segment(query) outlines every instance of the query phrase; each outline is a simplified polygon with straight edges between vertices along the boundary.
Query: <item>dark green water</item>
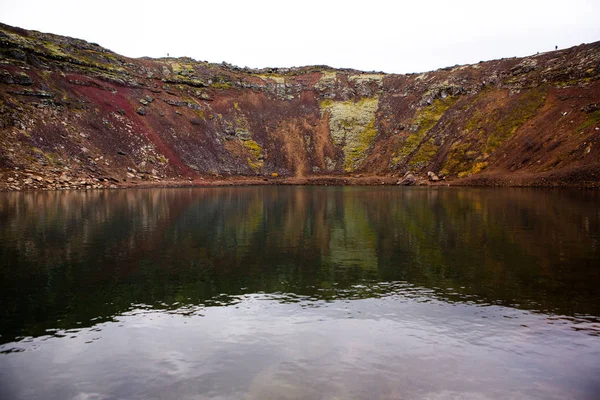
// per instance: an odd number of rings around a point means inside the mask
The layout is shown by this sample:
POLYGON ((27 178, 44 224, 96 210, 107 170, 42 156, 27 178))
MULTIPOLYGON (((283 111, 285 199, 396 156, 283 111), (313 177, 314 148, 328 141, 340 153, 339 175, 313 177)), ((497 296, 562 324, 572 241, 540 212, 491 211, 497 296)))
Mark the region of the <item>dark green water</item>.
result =
POLYGON ((471 189, 295 187, 179 189, 33 193, 0 193, 0 399, 384 399, 600 399, 600 193, 522 189, 471 189))

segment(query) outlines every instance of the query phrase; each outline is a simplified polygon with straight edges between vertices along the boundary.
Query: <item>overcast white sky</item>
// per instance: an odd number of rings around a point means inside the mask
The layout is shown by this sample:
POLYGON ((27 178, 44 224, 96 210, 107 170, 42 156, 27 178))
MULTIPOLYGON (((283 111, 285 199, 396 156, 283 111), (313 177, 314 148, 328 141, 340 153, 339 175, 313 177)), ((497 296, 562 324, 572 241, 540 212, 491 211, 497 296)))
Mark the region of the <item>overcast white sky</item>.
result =
POLYGON ((9 25, 85 39, 129 57, 189 56, 195 59, 216 62, 226 61, 238 66, 261 67, 283 67, 322 64, 339 67, 402 73, 426 71, 453 65, 514 56, 523 56, 554 49, 555 44, 562 48, 600 40, 600 0, 505 0, 501 1, 469 0, 392 1, 374 0, 363 1, 305 0, 290 2, 270 0, 193 1, 61 0, 0 0, 0 21, 9 25))

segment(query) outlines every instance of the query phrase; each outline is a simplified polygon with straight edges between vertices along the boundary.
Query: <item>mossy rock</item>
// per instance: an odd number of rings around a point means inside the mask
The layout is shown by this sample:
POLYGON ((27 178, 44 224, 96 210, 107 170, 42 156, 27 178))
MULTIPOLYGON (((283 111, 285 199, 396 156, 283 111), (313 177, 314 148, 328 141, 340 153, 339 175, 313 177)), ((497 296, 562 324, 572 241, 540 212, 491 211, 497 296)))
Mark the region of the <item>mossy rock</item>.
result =
POLYGON ((244 146, 249 152, 251 156, 247 158, 248 165, 253 171, 258 172, 261 170, 264 165, 263 155, 262 152, 262 147, 258 143, 253 140, 247 140, 243 142, 244 146))
POLYGON ((334 144, 341 147, 344 154, 344 168, 346 172, 352 172, 359 168, 366 157, 368 150, 371 146, 378 132, 375 126, 375 113, 378 107, 378 97, 373 98, 364 98, 356 102, 352 101, 337 102, 330 100, 325 100, 320 103, 321 113, 329 115, 329 125, 331 137, 334 144))
POLYGON ((392 165, 408 164, 412 167, 419 166, 425 166, 435 155, 439 147, 434 144, 434 139, 428 137, 429 131, 435 126, 445 113, 456 101, 458 97, 447 97, 444 99, 435 99, 432 104, 416 112, 411 125, 411 133, 400 145, 396 153, 396 156, 392 158, 392 165))

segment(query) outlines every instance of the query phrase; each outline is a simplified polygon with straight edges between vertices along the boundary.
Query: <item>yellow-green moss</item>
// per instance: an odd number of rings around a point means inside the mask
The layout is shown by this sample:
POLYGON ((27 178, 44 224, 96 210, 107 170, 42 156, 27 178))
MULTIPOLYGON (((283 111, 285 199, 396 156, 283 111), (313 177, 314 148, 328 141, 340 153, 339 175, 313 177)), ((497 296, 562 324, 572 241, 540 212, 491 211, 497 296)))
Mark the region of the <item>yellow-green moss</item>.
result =
POLYGON ((435 155, 437 148, 433 143, 427 144, 426 140, 428 132, 433 128, 448 109, 454 104, 457 99, 456 97, 448 97, 445 99, 437 99, 429 106, 424 108, 416 113, 413 121, 413 125, 417 125, 419 129, 409 135, 396 152, 396 156, 392 158, 392 164, 397 165, 403 162, 410 160, 409 165, 414 165, 427 162, 435 155), (423 149, 412 155, 421 146, 423 149), (413 163, 412 158, 415 157, 417 158, 413 163))
POLYGON ((587 115, 587 120, 583 122, 583 123, 579 125, 576 131, 579 133, 591 126, 592 126, 600 122, 600 110, 597 110, 587 115))
POLYGON ((592 82, 592 77, 584 77, 586 78, 581 78, 566 80, 567 81, 554 82, 553 84, 558 87, 563 88, 579 85, 584 84, 588 84, 592 82))
POLYGON ((456 174, 460 179, 480 172, 488 166, 488 162, 484 161, 488 156, 477 151, 476 151, 471 143, 462 143, 456 142, 451 147, 445 163, 440 172, 445 175, 456 174))
POLYGON ((269 80, 271 80, 278 84, 284 84, 285 82, 285 77, 281 75, 269 74, 258 74, 257 76, 262 79, 266 81, 269 80))
POLYGON ((482 114, 481 110, 476 110, 472 117, 469 119, 465 125, 465 129, 467 132, 471 132, 478 128, 485 119, 484 115, 482 114))
POLYGON ((262 153, 262 147, 258 143, 253 140, 247 140, 242 142, 245 147, 250 153, 252 157, 248 157, 247 160, 248 166, 253 169, 256 173, 261 170, 265 162, 261 159, 262 153))
POLYGON ((319 90, 329 90, 335 83, 337 79, 337 73, 333 71, 322 71, 321 74, 322 74, 319 80, 315 85, 315 88, 319 90))
POLYGON ((528 120, 533 117, 539 108, 542 107, 546 99, 546 88, 536 88, 528 91, 520 98, 518 103, 515 107, 511 109, 510 113, 500 118, 494 129, 488 137, 484 152, 486 154, 490 154, 506 140, 514 134, 520 126, 521 126, 528 120))
POLYGON ((349 75, 348 78, 349 81, 357 83, 376 83, 381 86, 384 76, 386 75, 380 74, 359 74, 357 75, 349 75))
POLYGON ((46 152, 36 147, 32 147, 31 149, 32 153, 36 153, 42 156, 47 160, 47 164, 50 166, 57 166, 62 165, 62 161, 61 156, 54 152, 46 152))
POLYGON ((358 136, 354 146, 349 146, 347 154, 345 158, 345 163, 344 167, 346 172, 353 172, 359 164, 366 156, 367 151, 373 142, 377 134, 377 131, 374 125, 375 120, 373 119, 358 136))
POLYGON ((90 50, 84 50, 72 55, 81 65, 102 70, 118 73, 126 72, 124 68, 119 65, 119 60, 113 55, 109 53, 103 53, 90 50))
POLYGON ((479 173, 481 171, 487 167, 488 163, 486 162, 477 162, 473 164, 471 168, 458 174, 458 177, 461 178, 475 174, 479 173))
POLYGON ((436 154, 439 149, 439 146, 435 145, 433 138, 423 142, 415 154, 411 158, 409 165, 411 168, 420 167, 424 167, 436 154))
POLYGON ((206 120, 205 111, 204 109, 198 109, 200 110, 195 110, 195 112, 198 116, 200 118, 203 120, 206 120))
POLYGON ((102 53, 86 49, 79 50, 68 46, 38 37, 31 36, 26 39, 17 35, 9 34, 10 37, 24 47, 45 57, 69 62, 76 65, 83 70, 100 70, 112 72, 126 72, 123 68, 119 66, 115 56, 109 53, 102 53), (68 53, 62 50, 66 48, 70 49, 68 53))
POLYGON ((327 99, 320 102, 320 106, 321 110, 331 107, 334 103, 334 101, 329 99, 327 99))
POLYGON ((240 112, 235 113, 234 120, 234 125, 236 130, 244 130, 249 131, 250 129, 250 125, 247 118, 246 118, 244 114, 240 112))
POLYGON ((459 174, 467 171, 471 168, 473 160, 476 158, 477 152, 471 150, 471 143, 467 142, 464 143, 460 142, 455 142, 451 146, 443 167, 440 172, 444 175, 447 175, 451 173, 455 173, 459 174))
POLYGON ((50 56, 58 58, 67 58, 70 56, 65 53, 64 53, 59 45, 53 42, 47 41, 43 41, 39 42, 49 54, 50 56))
POLYGON ((265 163, 261 160, 252 160, 252 159, 248 157, 247 160, 248 165, 253 171, 258 172, 261 170, 264 164, 265 163))
MULTIPOLYGON (((174 76, 172 75, 167 78, 166 77, 165 81, 172 84, 185 85, 199 88, 201 87, 205 87, 208 85, 200 79, 194 78, 178 75, 174 76)), ((186 88, 182 87, 179 89, 183 90, 186 88)))
POLYGON ((462 136, 463 141, 468 137, 472 141, 456 142, 451 146, 441 171, 442 175, 455 174, 460 178, 479 173, 488 166, 487 159, 502 143, 508 139, 527 121, 532 118, 545 102, 547 89, 543 87, 529 90, 523 94, 512 104, 486 114, 478 110, 473 115, 466 123, 462 136), (507 114, 502 112, 508 110, 507 114))
POLYGON ((304 138, 305 146, 308 152, 309 150, 310 152, 311 140, 311 136, 307 135, 304 138))
POLYGON ((172 69, 173 73, 177 74, 186 73, 194 73, 193 65, 189 64, 184 64, 175 62, 170 64, 172 69))
POLYGON ((260 156, 262 152, 262 148, 258 143, 253 140, 248 140, 243 142, 244 145, 253 155, 256 158, 260 157, 260 156))
POLYGON ((179 87, 181 91, 181 98, 187 102, 189 104, 199 106, 197 107, 192 108, 192 109, 197 116, 203 120, 206 121, 205 109, 200 105, 198 103, 195 99, 188 95, 186 91, 182 88, 179 87))
POLYGON ((232 88, 233 86, 231 83, 227 82, 215 82, 210 85, 210 86, 215 89, 222 90, 226 90, 232 88))
POLYGON ((351 101, 337 102, 330 100, 325 100, 320 103, 322 115, 328 114, 330 132, 334 144, 341 147, 344 154, 344 165, 346 172, 351 172, 359 168, 366 157, 368 149, 372 144, 377 134, 377 130, 375 126, 375 115, 378 105, 378 98, 364 98, 356 102, 351 101))

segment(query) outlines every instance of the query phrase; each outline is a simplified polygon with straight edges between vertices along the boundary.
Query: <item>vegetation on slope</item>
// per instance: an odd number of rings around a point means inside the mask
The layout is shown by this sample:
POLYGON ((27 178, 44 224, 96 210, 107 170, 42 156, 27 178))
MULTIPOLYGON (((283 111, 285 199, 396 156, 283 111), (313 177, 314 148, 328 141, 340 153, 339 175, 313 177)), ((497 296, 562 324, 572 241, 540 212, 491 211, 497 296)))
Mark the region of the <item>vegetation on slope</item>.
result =
POLYGON ((0 25, 0 189, 16 190, 102 187, 217 177, 305 177, 324 175, 386 175, 390 180, 412 171, 422 183, 431 171, 450 180, 496 174, 498 181, 510 181, 513 171, 547 179, 563 184, 600 185, 600 42, 519 59, 505 59, 438 70, 421 74, 396 75, 316 66, 296 68, 267 68, 259 70, 196 61, 188 58, 129 59, 85 41, 0 25))

